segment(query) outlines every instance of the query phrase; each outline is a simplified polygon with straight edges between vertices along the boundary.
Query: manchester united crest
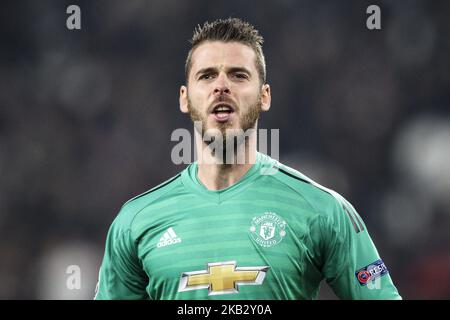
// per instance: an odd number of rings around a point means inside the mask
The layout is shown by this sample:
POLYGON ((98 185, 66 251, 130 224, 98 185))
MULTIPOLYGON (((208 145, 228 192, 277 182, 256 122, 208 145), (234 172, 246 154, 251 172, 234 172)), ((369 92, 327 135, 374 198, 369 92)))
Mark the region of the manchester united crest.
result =
POLYGON ((265 213, 252 219, 250 229, 250 234, 253 240, 261 246, 264 247, 271 247, 276 245, 281 242, 286 235, 286 222, 276 214, 273 212, 265 212, 265 213))

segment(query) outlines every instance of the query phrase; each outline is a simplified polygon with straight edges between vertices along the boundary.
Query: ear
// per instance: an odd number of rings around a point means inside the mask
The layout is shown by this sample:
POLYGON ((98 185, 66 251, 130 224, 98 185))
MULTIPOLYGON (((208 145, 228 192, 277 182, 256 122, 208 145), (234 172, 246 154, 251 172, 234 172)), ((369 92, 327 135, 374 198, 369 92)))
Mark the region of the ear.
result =
POLYGON ((179 101, 179 105, 181 112, 186 113, 188 113, 189 112, 188 107, 188 102, 187 87, 183 85, 180 88, 179 101))
POLYGON ((271 103, 271 90, 269 85, 268 84, 264 84, 262 87, 261 94, 261 110, 263 111, 267 111, 270 109, 271 103))

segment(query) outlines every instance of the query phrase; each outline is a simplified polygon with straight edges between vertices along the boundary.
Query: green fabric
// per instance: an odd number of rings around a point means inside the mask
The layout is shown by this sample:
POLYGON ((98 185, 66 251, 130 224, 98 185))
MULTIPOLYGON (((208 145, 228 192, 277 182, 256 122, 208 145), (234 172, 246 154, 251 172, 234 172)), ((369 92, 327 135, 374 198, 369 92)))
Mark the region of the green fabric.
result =
POLYGON ((313 299, 317 298, 320 282, 325 279, 340 299, 401 299, 388 272, 365 284, 358 281, 357 272, 379 260, 379 255, 360 217, 353 207, 340 195, 319 185, 300 173, 263 154, 257 153, 257 161, 237 183, 225 189, 217 191, 208 190, 197 180, 197 164, 193 163, 175 177, 124 204, 109 230, 102 265, 100 269, 97 299, 313 299), (261 284, 252 280, 253 285, 235 285, 236 292, 227 294, 214 290, 230 281, 224 277, 209 288, 182 291, 182 273, 202 271, 208 272, 208 264, 234 262, 237 269, 266 270, 261 284))

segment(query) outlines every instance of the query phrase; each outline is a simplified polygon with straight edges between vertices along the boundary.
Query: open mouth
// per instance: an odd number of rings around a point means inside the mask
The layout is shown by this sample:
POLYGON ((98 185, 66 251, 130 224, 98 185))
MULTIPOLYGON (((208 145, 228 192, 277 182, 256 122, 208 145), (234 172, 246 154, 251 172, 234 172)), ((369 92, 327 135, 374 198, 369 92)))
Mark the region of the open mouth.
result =
POLYGON ((234 112, 234 108, 230 105, 226 104, 217 104, 213 109, 211 113, 216 120, 220 122, 225 122, 229 120, 234 112))

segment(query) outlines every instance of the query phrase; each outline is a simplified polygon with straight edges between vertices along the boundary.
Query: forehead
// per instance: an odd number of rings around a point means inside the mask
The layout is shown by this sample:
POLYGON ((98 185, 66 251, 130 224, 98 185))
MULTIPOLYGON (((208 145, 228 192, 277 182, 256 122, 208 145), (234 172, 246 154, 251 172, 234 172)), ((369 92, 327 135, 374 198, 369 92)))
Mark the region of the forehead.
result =
POLYGON ((222 68, 225 67, 245 67, 251 71, 256 73, 256 54, 251 47, 241 43, 234 42, 208 41, 198 46, 193 52, 191 60, 192 65, 191 70, 194 71, 205 68, 214 67, 222 68))

